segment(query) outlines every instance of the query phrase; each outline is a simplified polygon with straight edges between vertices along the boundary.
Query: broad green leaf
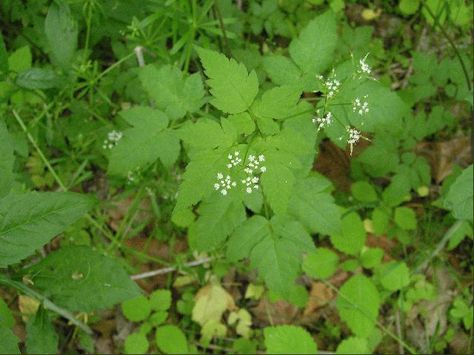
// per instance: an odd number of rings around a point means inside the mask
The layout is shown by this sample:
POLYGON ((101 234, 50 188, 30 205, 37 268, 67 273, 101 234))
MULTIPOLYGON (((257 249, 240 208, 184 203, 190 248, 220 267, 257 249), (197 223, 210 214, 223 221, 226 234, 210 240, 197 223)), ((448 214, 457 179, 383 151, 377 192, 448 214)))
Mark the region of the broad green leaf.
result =
POLYGON ((338 346, 336 350, 336 354, 369 354, 371 353, 368 348, 368 344, 366 339, 357 337, 350 337, 343 340, 338 346))
POLYGON ((291 295, 287 285, 292 285, 300 270, 303 254, 310 252, 315 249, 313 242, 311 238, 304 229, 300 223, 290 219, 277 216, 273 218, 271 222, 266 221, 261 217, 254 217, 248 220, 235 230, 228 243, 229 247, 227 254, 231 260, 239 260, 245 258, 250 258, 251 266, 257 269, 269 288, 286 299, 291 295))
POLYGON ((6 125, 4 121, 0 121, 0 198, 6 195, 10 190, 14 181, 13 167, 14 165, 14 150, 13 140, 7 129, 6 125))
POLYGON ((212 51, 201 48, 199 48, 198 53, 208 78, 207 83, 210 87, 213 98, 210 103, 223 112, 234 114, 242 112, 249 108, 257 94, 259 85, 256 73, 253 71, 249 74, 243 64, 239 64, 233 59, 228 59, 225 55, 212 51))
POLYGON ((281 120, 285 119, 296 113, 296 106, 301 96, 301 89, 294 86, 287 85, 285 86, 275 87, 265 92, 262 96, 260 100, 255 101, 252 107, 252 112, 259 117, 281 120))
POLYGON ((126 300, 121 304, 121 308, 124 315, 127 319, 134 322, 138 322, 147 319, 150 314, 151 310, 151 306, 150 302, 147 298, 142 295, 131 299, 126 300))
POLYGON ((66 1, 62 0, 58 0, 51 3, 45 21, 45 29, 46 39, 49 47, 51 60, 56 64, 64 69, 70 68, 77 47, 78 29, 77 24, 66 1))
POLYGON ((2 298, 0 298, 0 326, 4 326, 8 328, 13 328, 14 324, 15 324, 15 320, 8 306, 2 298))
POLYGON ((94 200, 89 197, 75 193, 67 192, 31 192, 19 195, 11 194, 0 200, 0 267, 16 263, 31 255, 38 249, 47 243, 54 237, 64 231, 67 227, 85 214, 94 204, 94 200))
POLYGON ((233 142, 233 138, 226 133, 218 122, 207 118, 203 118, 196 122, 196 123, 184 125, 179 131, 179 135, 185 144, 194 149, 212 149, 218 147, 229 147, 233 142))
POLYGON ((313 233, 330 234, 336 234, 341 232, 341 214, 340 209, 335 203, 333 198, 328 191, 330 184, 326 179, 315 176, 299 180, 291 197, 289 207, 289 213, 301 222, 309 230, 313 233))
POLYGON ((451 186, 444 200, 444 206, 452 211, 455 218, 460 219, 473 221, 473 165, 469 165, 462 173, 451 186))
POLYGON ((416 215, 413 209, 405 207, 397 207, 395 210, 394 219, 395 223, 401 228, 404 230, 415 230, 417 225, 417 222, 416 215))
POLYGON ((161 289, 153 291, 149 298, 150 300, 150 304, 152 309, 156 311, 165 311, 169 309, 171 305, 172 300, 172 296, 170 291, 165 289, 161 289))
POLYGON ((267 354, 317 354, 317 345, 310 335, 304 328, 290 325, 280 325, 282 326, 268 327, 264 328, 264 340, 267 354))
POLYGON ((349 255, 357 255, 360 251, 364 245, 366 237, 366 232, 363 224, 358 213, 352 212, 345 216, 342 220, 341 233, 331 234, 330 237, 332 244, 339 250, 349 255))
POLYGON ((190 244, 197 250, 206 251, 212 250, 222 244, 235 228, 243 222, 246 218, 245 209, 240 199, 228 195, 224 196, 216 192, 209 201, 204 202, 200 205, 199 212, 200 216, 194 224, 190 226, 189 231, 190 244))
POLYGON ((166 65, 158 69, 156 66, 150 65, 139 69, 139 77, 145 89, 150 97, 154 100, 156 107, 166 113, 172 119, 178 119, 184 117, 187 112, 196 112, 204 103, 204 90, 202 81, 199 74, 194 74, 184 78, 182 72, 177 68, 170 65, 166 65))
POLYGON ((29 46, 24 46, 11 53, 8 59, 9 70, 14 72, 19 73, 31 68, 32 62, 32 57, 31 50, 29 46))
POLYGON ((353 184, 352 183, 351 189, 352 195, 358 200, 362 202, 372 202, 377 201, 378 198, 375 190, 371 184, 365 181, 358 181, 353 184))
POLYGON ((124 176, 138 168, 142 168, 154 162, 159 158, 165 167, 170 167, 177 160, 180 149, 179 139, 173 131, 166 128, 168 124, 168 118, 163 112, 146 107, 137 106, 129 110, 121 112, 121 116, 133 127, 123 131, 123 137, 111 151, 108 170, 110 174, 124 176))
POLYGON ((310 253, 304 258, 303 267, 303 271, 308 275, 313 278, 320 279, 326 279, 332 276, 337 269, 339 261, 337 254, 326 248, 320 247, 322 248, 317 248, 314 252, 310 253))
POLYGON ((0 324, 0 354, 20 354, 20 350, 19 349, 18 344, 20 341, 10 328, 2 324, 0 324))
POLYGON ((340 289, 340 293, 337 299, 336 304, 341 319, 346 322, 349 327, 354 334, 359 337, 364 338, 371 334, 375 327, 375 323, 377 319, 380 305, 380 297, 376 288, 370 279, 363 275, 359 274, 351 277, 340 289))
POLYGON ((177 326, 173 325, 166 325, 159 327, 156 331, 156 335, 155 337, 158 348, 164 353, 169 354, 188 354, 188 349, 187 342, 185 334, 177 326))
POLYGON ((17 77, 15 82, 18 86, 23 88, 32 90, 39 89, 45 89, 58 88, 62 87, 64 83, 63 79, 52 70, 51 69, 37 68, 32 68, 27 70, 20 73, 17 77))
POLYGON ((35 315, 27 324, 26 330, 27 332, 26 345, 27 353, 32 354, 54 354, 58 352, 58 336, 50 319, 46 311, 42 308, 40 308, 35 315))
POLYGON ((264 56, 263 62, 265 70, 268 74, 272 81, 274 83, 278 85, 293 85, 300 81, 301 73, 300 69, 288 58, 283 56, 275 55, 264 56))
POLYGON ((289 47, 289 51, 292 59, 304 73, 313 73, 311 74, 321 73, 328 68, 334 59, 333 53, 337 45, 337 31, 336 18, 332 12, 328 12, 317 17, 308 23, 297 38, 292 41, 289 47))
POLYGON ((383 249, 379 248, 363 248, 366 249, 362 251, 360 258, 361 263, 363 267, 368 269, 373 268, 377 266, 381 263, 384 253, 383 249))
POLYGON ((148 352, 149 346, 149 342, 145 334, 139 333, 133 333, 129 335, 128 335, 125 341, 124 348, 125 346, 125 353, 128 354, 144 354, 148 352))
POLYGON ((257 352, 257 343, 256 341, 243 338, 238 338, 233 342, 232 349, 236 354, 256 354, 257 352))
POLYGON ((372 220, 373 224, 374 234, 379 236, 384 234, 387 232, 391 213, 390 214, 386 212, 380 208, 375 208, 372 213, 372 220))
POLYGON ((255 123, 247 112, 228 116, 228 121, 233 125, 239 135, 240 134, 249 135, 254 132, 255 128, 255 123))
POLYGON ((25 270, 33 282, 35 287, 55 303, 72 311, 90 312, 96 310, 109 308, 116 304, 135 297, 140 294, 138 286, 132 281, 119 262, 98 253, 88 247, 80 246, 69 246, 53 252, 41 261, 25 270))
POLYGON ((395 291, 401 289, 406 286, 410 283, 410 272, 406 263, 402 262, 390 262, 380 266, 377 271, 380 281, 383 287, 390 291, 395 291))
POLYGON ((407 176, 402 174, 398 174, 393 177, 391 182, 389 186, 383 191, 382 196, 383 201, 389 206, 393 207, 398 205, 405 200, 408 195, 409 197, 410 189, 410 183, 407 176))

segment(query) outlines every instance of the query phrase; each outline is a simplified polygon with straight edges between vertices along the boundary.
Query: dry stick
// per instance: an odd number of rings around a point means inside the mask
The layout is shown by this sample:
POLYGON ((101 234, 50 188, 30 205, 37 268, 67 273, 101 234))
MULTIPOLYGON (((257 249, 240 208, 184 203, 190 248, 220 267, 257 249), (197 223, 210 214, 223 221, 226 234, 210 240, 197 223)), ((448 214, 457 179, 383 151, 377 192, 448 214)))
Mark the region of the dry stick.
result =
MULTIPOLYGON (((168 267, 154 270, 134 275, 133 274, 130 278, 133 280, 137 280, 152 277, 158 275, 166 274, 174 271, 177 270, 177 266, 171 266, 173 267, 168 267)), ((189 262, 184 264, 184 266, 189 267, 193 267, 201 265, 209 262, 214 259, 210 257, 206 258, 205 258, 189 262)))
POLYGON ((141 46, 136 46, 134 50, 137 59, 138 65, 139 67, 143 67, 145 66, 145 62, 143 54, 143 47, 141 46))

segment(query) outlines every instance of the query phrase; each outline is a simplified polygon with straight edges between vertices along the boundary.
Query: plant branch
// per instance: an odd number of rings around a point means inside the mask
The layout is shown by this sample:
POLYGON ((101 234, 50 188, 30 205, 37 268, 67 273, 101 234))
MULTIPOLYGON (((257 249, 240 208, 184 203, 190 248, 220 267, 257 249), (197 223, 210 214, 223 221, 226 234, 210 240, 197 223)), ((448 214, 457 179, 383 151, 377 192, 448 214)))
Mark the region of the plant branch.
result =
MULTIPOLYGON (((151 277, 164 274, 170 273, 178 269, 178 267, 174 266, 170 266, 172 267, 168 267, 154 270, 134 275, 130 276, 132 280, 137 280, 151 277)), ((210 257, 200 259, 186 263, 184 266, 189 267, 193 267, 201 265, 209 262, 214 259, 210 257)))

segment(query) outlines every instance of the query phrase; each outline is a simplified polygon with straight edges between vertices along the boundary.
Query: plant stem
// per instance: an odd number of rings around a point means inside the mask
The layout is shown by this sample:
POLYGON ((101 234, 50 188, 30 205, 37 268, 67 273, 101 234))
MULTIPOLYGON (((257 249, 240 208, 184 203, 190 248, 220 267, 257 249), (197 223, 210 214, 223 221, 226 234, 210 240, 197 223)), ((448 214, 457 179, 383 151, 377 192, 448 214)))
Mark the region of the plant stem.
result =
MULTIPOLYGON (((174 271, 178 268, 175 266, 170 266, 172 267, 168 267, 150 271, 139 274, 133 275, 131 277, 132 280, 137 280, 152 277, 158 275, 166 274, 174 271)), ((193 267, 201 265, 209 262, 213 260, 213 258, 209 257, 197 260, 186 263, 184 266, 189 267, 193 267)))

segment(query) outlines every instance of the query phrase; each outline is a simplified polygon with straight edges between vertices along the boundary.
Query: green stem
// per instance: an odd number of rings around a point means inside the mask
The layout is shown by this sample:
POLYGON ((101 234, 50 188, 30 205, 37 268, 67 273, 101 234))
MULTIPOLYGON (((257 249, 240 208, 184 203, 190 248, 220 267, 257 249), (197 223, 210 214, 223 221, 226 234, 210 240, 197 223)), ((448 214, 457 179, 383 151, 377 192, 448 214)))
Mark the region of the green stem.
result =
POLYGON ((93 334, 93 331, 86 324, 75 318, 73 314, 66 310, 60 307, 44 296, 20 282, 12 280, 4 275, 0 274, 0 283, 11 287, 16 289, 22 292, 27 295, 36 299, 43 303, 44 308, 52 311, 69 320, 73 324, 80 328, 85 332, 89 334, 93 334))

